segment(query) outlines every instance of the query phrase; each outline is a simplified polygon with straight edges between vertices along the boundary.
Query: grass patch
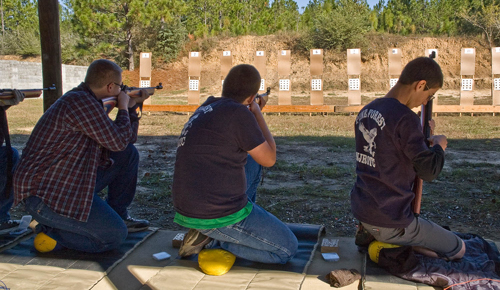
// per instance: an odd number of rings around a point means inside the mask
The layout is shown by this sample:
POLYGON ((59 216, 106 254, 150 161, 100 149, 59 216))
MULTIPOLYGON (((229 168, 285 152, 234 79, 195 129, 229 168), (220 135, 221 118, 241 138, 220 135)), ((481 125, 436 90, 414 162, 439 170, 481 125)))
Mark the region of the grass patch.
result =
POLYGON ((331 166, 307 166, 302 164, 298 164, 294 163, 290 164, 286 162, 281 161, 277 161, 275 165, 268 170, 271 172, 283 172, 291 174, 295 177, 299 179, 326 178, 332 178, 330 179, 338 178, 351 177, 350 169, 345 167, 336 165, 332 163, 331 166))
POLYGON ((172 186, 172 176, 168 174, 157 172, 152 173, 148 173, 142 178, 138 184, 140 186, 145 187, 151 190, 151 192, 144 196, 143 196, 147 201, 151 201, 155 202, 160 201, 169 200, 172 194, 171 190, 172 186))

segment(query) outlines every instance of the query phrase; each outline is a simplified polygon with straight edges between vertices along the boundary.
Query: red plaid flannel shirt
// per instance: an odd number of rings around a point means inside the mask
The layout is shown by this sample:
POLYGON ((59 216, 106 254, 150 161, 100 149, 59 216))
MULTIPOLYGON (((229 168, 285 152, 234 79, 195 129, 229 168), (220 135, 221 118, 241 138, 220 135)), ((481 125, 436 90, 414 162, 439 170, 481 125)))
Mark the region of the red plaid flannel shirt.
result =
POLYGON ((83 83, 61 97, 46 111, 36 125, 22 153, 22 159, 15 172, 14 179, 15 204, 30 196, 37 196, 56 213, 85 222, 88 218, 90 212, 96 180, 97 169, 109 155, 107 150, 116 151, 124 150, 130 142, 135 142, 137 136, 132 127, 138 128, 137 116, 130 115, 126 110, 120 110, 117 115, 115 121, 111 120, 105 112, 103 106, 86 84, 83 83), (131 124, 131 117, 135 124, 131 124))

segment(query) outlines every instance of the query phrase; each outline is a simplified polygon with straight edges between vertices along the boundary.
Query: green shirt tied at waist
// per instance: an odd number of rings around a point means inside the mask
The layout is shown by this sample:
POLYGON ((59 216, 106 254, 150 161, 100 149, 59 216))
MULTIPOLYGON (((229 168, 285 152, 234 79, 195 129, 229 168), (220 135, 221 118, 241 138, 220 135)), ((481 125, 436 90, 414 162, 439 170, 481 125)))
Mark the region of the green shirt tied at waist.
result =
POLYGON ((175 213, 174 222, 178 224, 188 228, 201 229, 207 229, 220 228, 237 223, 246 218, 251 212, 253 208, 253 203, 249 201, 244 208, 237 212, 227 216, 219 218, 213 219, 202 219, 186 217, 179 213, 175 213))

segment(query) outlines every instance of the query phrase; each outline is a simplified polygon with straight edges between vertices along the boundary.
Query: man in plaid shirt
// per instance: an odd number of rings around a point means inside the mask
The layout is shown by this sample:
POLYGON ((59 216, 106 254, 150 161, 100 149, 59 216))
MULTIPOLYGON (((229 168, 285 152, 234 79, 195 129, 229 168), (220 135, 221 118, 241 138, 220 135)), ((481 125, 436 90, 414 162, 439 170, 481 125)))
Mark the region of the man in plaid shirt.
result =
POLYGON ((15 204, 22 202, 26 209, 38 223, 35 230, 38 234, 35 239, 35 249, 45 252, 64 247, 87 252, 100 252, 116 248, 125 240, 127 233, 148 229, 149 221, 135 219, 129 216, 127 209, 134 197, 136 188, 139 157, 138 151, 132 143, 136 142, 139 117, 137 112, 142 108, 142 103, 149 95, 142 89, 140 98, 131 98, 121 90, 122 79, 120 67, 111 61, 102 59, 93 62, 89 67, 84 82, 58 99, 43 115, 32 132, 14 176, 15 204), (117 96, 117 106, 119 110, 114 121, 109 118, 103 107, 102 99, 117 96), (98 193, 108 186, 108 194, 105 202, 99 197, 98 193))

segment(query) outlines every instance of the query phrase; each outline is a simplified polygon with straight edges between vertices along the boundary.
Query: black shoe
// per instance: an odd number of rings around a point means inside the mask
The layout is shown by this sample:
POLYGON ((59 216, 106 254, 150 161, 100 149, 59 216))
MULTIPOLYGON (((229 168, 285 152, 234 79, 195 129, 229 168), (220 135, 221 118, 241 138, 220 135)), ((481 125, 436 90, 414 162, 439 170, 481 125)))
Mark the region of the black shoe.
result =
POLYGON ((358 251, 364 253, 368 251, 368 247, 371 242, 375 240, 374 236, 365 229, 363 225, 359 222, 355 237, 355 243, 358 247, 358 251))
POLYGON ((8 220, 8 221, 1 223, 0 224, 0 235, 2 235, 7 234, 16 229, 17 229, 20 223, 18 220, 8 220))
POLYGON ((127 216, 127 218, 123 220, 127 227, 129 233, 143 231, 148 229, 150 224, 149 221, 141 219, 136 219, 129 216, 127 216))
POLYGON ((182 257, 186 257, 194 254, 198 254, 209 242, 213 240, 213 239, 205 235, 194 229, 190 229, 187 234, 185 234, 182 244, 179 250, 179 255, 182 257))

